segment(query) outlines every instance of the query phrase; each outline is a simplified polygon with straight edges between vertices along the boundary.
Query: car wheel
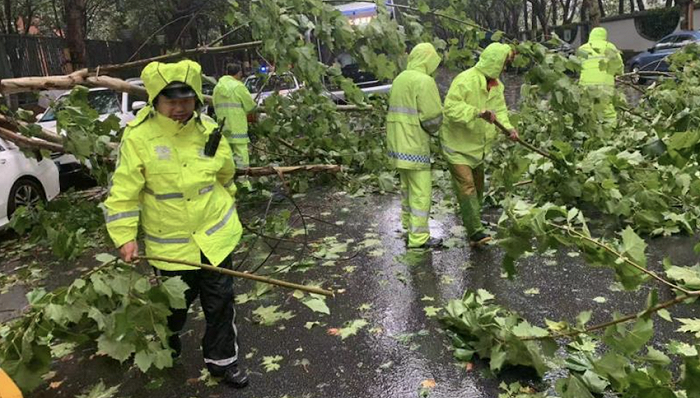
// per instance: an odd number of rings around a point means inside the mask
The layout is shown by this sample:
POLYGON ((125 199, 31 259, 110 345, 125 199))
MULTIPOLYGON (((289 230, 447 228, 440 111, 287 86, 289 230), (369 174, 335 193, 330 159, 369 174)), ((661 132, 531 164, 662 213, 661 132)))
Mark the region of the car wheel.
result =
POLYGON ((646 81, 639 75, 640 69, 639 64, 634 64, 631 68, 631 72, 634 74, 631 76, 631 80, 633 84, 642 84, 646 81))
POLYGON ((20 207, 35 207, 38 203, 46 201, 46 197, 42 188, 37 182, 25 178, 17 181, 11 188, 8 203, 8 216, 10 216, 20 207))

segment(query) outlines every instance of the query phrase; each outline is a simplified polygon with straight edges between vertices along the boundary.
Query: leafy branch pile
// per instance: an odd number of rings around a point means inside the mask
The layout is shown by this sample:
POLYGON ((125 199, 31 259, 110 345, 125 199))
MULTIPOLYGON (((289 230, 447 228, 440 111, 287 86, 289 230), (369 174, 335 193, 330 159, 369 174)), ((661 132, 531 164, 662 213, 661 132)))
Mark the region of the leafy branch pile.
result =
POLYGON ((97 341, 97 355, 105 355, 122 362, 133 357, 137 366, 144 372, 152 367, 160 369, 172 366, 171 350, 167 342, 168 335, 167 320, 171 308, 185 308, 184 293, 186 286, 179 278, 168 278, 156 284, 130 266, 115 262, 113 256, 103 255, 104 264, 75 281, 69 286, 47 292, 43 289, 37 289, 28 294, 29 308, 22 317, 0 326, 0 365, 24 390, 32 390, 43 382, 41 376, 49 371, 58 342, 75 346, 97 341))

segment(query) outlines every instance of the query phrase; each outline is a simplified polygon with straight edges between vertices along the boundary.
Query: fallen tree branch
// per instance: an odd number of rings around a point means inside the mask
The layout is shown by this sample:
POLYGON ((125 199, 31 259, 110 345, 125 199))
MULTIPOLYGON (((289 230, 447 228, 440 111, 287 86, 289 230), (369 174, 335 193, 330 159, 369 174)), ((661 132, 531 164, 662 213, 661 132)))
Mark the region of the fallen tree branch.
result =
POLYGON ((150 256, 140 256, 135 258, 136 260, 157 261, 186 265, 199 268, 205 270, 241 278, 253 280, 259 282, 266 283, 282 287, 304 291, 310 293, 318 294, 330 297, 334 297, 334 292, 332 291, 310 286, 301 285, 285 281, 278 280, 263 276, 231 270, 214 266, 181 260, 150 256))
POLYGON ((341 166, 328 164, 317 164, 315 165, 287 166, 277 167, 270 166, 264 167, 255 167, 240 169, 236 169, 236 176, 250 176, 255 177, 284 174, 289 174, 301 172, 314 172, 312 173, 324 172, 335 173, 341 171, 341 166))
POLYGON ((61 145, 43 140, 27 137, 6 128, 0 126, 0 137, 17 145, 22 148, 29 149, 39 149, 48 150, 53 152, 66 153, 62 145, 61 145))
MULTIPOLYGON (((60 136, 48 130, 42 128, 37 134, 38 138, 61 145, 63 144, 63 138, 60 136)), ((11 126, 13 131, 16 130, 18 131, 20 126, 28 128, 29 124, 20 120, 10 119, 4 115, 0 114, 0 122, 6 123, 9 126, 11 126)))

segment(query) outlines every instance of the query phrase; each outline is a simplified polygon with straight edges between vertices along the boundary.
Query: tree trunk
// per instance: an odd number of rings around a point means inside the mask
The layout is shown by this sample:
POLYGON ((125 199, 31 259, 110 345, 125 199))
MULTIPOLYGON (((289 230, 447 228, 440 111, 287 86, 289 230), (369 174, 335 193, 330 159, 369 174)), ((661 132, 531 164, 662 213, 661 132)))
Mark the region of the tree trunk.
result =
POLYGON ((529 21, 528 22, 529 17, 528 12, 528 7, 527 0, 523 0, 523 15, 524 27, 524 31, 528 32, 529 30, 529 25, 528 27, 529 21))
POLYGON ((589 0, 589 10, 590 20, 589 18, 591 28, 600 26, 601 11, 599 7, 600 0, 597 1, 593 0, 589 0))
POLYGON ((4 0, 4 12, 7 26, 6 27, 6 33, 11 34, 17 32, 14 28, 14 22, 12 16, 11 0, 4 0))
POLYGON ((552 17, 551 22, 552 20, 552 26, 557 26, 558 22, 557 4, 556 1, 552 1, 552 17))
POLYGON ((625 10, 624 4, 624 0, 619 0, 618 7, 618 13, 619 15, 623 15, 624 13, 624 8, 625 10))
POLYGON ((85 68, 88 60, 87 56, 85 40, 86 0, 64 0, 64 8, 66 27, 65 36, 70 57, 70 65, 73 71, 85 68))
POLYGON ((644 0, 637 0, 638 7, 639 11, 644 11, 645 9, 644 0))
MULTIPOLYGON (((604 7, 603 0, 598 0, 598 13, 600 17, 600 18, 604 18, 606 16, 604 7)), ((644 0, 640 0, 642 1, 644 0)))
POLYGON ((630 0, 630 12, 633 13, 635 12, 635 4, 634 0, 630 0))

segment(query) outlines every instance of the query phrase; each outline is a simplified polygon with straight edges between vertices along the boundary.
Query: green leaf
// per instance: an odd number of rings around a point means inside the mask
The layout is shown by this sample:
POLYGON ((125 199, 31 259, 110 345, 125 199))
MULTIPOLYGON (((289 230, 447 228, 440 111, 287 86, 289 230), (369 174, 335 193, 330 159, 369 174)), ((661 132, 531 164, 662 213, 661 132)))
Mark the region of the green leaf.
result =
POLYGON ((677 318, 675 319, 680 322, 684 325, 677 329, 678 332, 693 333, 695 334, 695 337, 700 337, 700 319, 696 318, 677 318))
POLYGON ((363 319, 357 319, 346 323, 345 327, 338 329, 338 335, 344 340, 349 337, 358 334, 359 330, 368 325, 367 321, 363 319))
POLYGON ((671 322, 673 321, 671 316, 668 310, 664 309, 660 309, 662 310, 657 311, 657 315, 658 315, 663 319, 669 322, 671 322))
POLYGON ((648 347, 648 351, 647 355, 643 357, 643 359, 653 364, 663 366, 668 366, 671 362, 670 358, 662 352, 658 350, 653 347, 648 347))
POLYGON ((95 254, 95 259, 103 265, 113 261, 117 259, 117 257, 111 254, 107 253, 100 253, 96 255, 95 254))
POLYGON ((270 326, 280 321, 284 320, 288 320, 294 317, 293 313, 291 311, 281 312, 276 310, 280 307, 276 305, 274 306, 261 306, 254 310, 253 313, 256 317, 257 322, 263 324, 261 325, 270 326))
POLYGON ((153 359, 149 352, 145 350, 140 350, 142 351, 137 352, 134 358, 134 362, 139 368, 142 372, 146 373, 153 363, 153 359))
POLYGON ((439 307, 429 306, 428 306, 423 308, 425 313, 427 317, 433 317, 438 315, 438 313, 443 309, 439 307))
POLYGON ((301 302, 308 307, 313 311, 325 314, 330 314, 330 310, 327 306, 324 298, 312 297, 308 297, 301 302))
POLYGON ((528 321, 522 321, 516 326, 512 330, 513 334, 518 337, 545 337, 549 335, 546 329, 531 325, 528 321))
POLYGON ((185 292, 188 288, 187 284, 185 284, 179 276, 177 277, 173 277, 167 278, 164 282, 160 284, 161 291, 165 293, 169 301, 171 308, 180 309, 184 309, 186 306, 185 296, 185 292))
POLYGON ((667 344, 667 346, 669 353, 686 357, 693 357, 698 356, 698 351, 696 347, 687 343, 673 340, 667 344))
POLYGON ((584 382, 576 376, 572 375, 565 379, 561 380, 557 383, 556 389, 558 393, 560 393, 562 398, 594 398, 584 382))
POLYGON ((117 393, 119 389, 120 385, 112 386, 114 387, 107 388, 101 380, 100 382, 93 386, 88 390, 87 388, 84 393, 76 396, 76 398, 110 398, 114 397, 117 393))
POLYGON ((580 327, 584 327, 590 320, 592 315, 592 311, 583 311, 576 317, 577 325, 580 327))
POLYGON ((589 391, 596 394, 603 394, 609 383, 594 372, 590 370, 586 370, 582 376, 581 375, 581 380, 589 391))
POLYGON ((109 336, 103 334, 97 339, 98 347, 98 354, 106 355, 121 362, 123 362, 132 356, 135 350, 135 346, 129 342, 108 337, 109 336))
POLYGON ((638 351, 650 340, 653 335, 653 321, 650 319, 638 319, 630 330, 625 323, 611 326, 606 329, 603 340, 612 348, 626 355, 630 355, 638 351))
POLYGON ((276 356, 263 356, 261 363, 266 372, 270 372, 278 370, 282 367, 279 363, 283 360, 283 357, 278 355, 274 355, 276 356))

